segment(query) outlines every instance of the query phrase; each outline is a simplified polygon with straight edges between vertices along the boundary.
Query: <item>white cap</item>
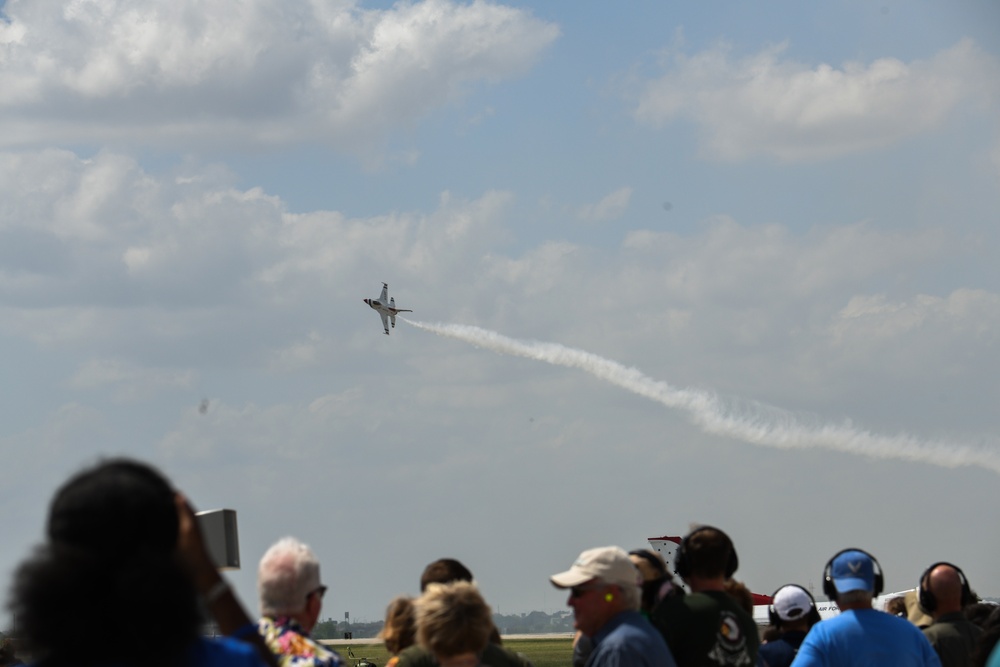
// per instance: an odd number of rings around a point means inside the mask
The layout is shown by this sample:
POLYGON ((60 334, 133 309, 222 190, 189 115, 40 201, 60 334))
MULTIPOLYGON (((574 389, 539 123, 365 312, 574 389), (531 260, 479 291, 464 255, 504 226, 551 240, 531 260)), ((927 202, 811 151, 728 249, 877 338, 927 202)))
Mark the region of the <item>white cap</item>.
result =
POLYGON ((625 587, 630 586, 634 587, 640 585, 641 575, 625 550, 615 546, 592 548, 581 553, 569 570, 551 576, 550 580, 557 588, 572 588, 596 578, 606 583, 625 587))
POLYGON ((814 605, 813 600, 805 590, 796 585, 786 585, 777 591, 772 600, 772 604, 777 615, 782 621, 795 621, 806 617, 814 605))

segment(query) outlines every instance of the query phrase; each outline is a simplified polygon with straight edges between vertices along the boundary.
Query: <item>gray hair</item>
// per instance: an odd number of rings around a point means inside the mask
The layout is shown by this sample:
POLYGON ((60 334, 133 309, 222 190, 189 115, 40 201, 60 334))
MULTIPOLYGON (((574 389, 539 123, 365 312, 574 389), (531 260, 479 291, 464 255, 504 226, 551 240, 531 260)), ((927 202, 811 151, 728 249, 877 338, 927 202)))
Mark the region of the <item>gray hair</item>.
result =
POLYGON ((601 584, 620 587, 621 593, 621 599, 623 607, 629 610, 636 611, 640 610, 641 604, 641 588, 637 585, 624 585, 618 582, 609 582, 599 578, 597 579, 601 584))
POLYGON ((301 612, 305 609, 307 596, 320 585, 319 563, 315 555, 307 545, 292 537, 284 537, 270 547, 261 559, 258 570, 258 592, 261 615, 266 616, 293 615, 301 612))

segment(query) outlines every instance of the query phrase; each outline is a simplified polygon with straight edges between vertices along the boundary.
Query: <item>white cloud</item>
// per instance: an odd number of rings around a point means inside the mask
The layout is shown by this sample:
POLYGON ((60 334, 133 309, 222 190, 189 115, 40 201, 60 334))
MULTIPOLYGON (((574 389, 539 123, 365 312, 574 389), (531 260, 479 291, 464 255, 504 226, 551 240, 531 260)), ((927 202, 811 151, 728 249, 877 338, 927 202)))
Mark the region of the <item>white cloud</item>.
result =
MULTIPOLYGON (((0 443, 25 452, 36 438, 54 441, 59 472, 100 451, 123 450, 161 464, 203 506, 238 506, 246 555, 259 554, 280 530, 310 535, 332 554, 339 538, 316 530, 312 510, 290 517, 285 506, 318 507, 330 522, 356 526, 358 542, 385 554, 402 541, 414 547, 412 580, 448 539, 419 524, 385 532, 401 511, 467 521, 456 498, 487 497, 471 530, 489 531, 514 514, 549 527, 579 513, 579 497, 551 476, 595 483, 634 479, 636 492, 662 482, 663 466, 721 471, 719 455, 731 463, 733 479, 699 492, 713 493, 776 461, 770 449, 701 435, 679 411, 650 403, 576 371, 495 354, 403 325, 384 337, 377 317, 359 301, 388 279, 399 304, 417 309, 412 319, 477 324, 508 335, 570 345, 637 368, 650 379, 815 413, 818 424, 853 416, 858 427, 891 436, 903 430, 955 440, 995 432, 997 295, 982 289, 954 289, 933 297, 907 277, 968 251, 953 228, 888 231, 869 223, 832 225, 801 232, 784 225, 746 225, 730 215, 707 219, 683 232, 631 231, 618 249, 547 240, 512 244, 513 194, 491 190, 471 199, 447 192, 427 211, 391 212, 364 218, 323 210, 289 214, 282 198, 259 188, 234 188, 226 174, 186 165, 179 173, 155 174, 112 152, 85 161, 70 152, 0 154, 0 252, 19 243, 0 266, 0 332, 56 367, 58 401, 84 403, 64 418, 36 416, 0 443), (625 443, 624 470, 610 470, 600 462, 609 442, 625 443), (510 479, 517 479, 530 492, 510 494, 510 479), (943 392, 961 408, 940 409, 943 392), (366 521, 356 521, 362 499, 366 521)), ((341 596, 377 608, 407 583, 344 582, 341 596)), ((506 566, 493 541, 473 535, 461 540, 476 549, 467 559, 488 572, 506 566)), ((49 471, 31 499, 40 508, 59 474, 49 471)), ((807 468, 816 453, 793 452, 780 464, 807 468)), ((251 571, 242 590, 254 594, 251 571)), ((587 505, 587 517, 607 508, 587 505)))
POLYGON ((884 294, 853 296, 831 324, 830 331, 836 344, 847 350, 852 350, 896 345, 903 338, 912 336, 922 329, 935 331, 935 337, 943 336, 967 339, 971 342, 994 343, 1000 340, 1000 295, 977 289, 958 289, 944 297, 919 294, 906 301, 889 301, 884 294))
MULTIPOLYGON (((116 360, 120 348, 152 354, 179 352, 195 337, 205 336, 214 341, 197 354, 262 354, 272 369, 293 368, 346 351, 307 333, 319 325, 314 321, 286 337, 287 312, 327 312, 331 299, 360 302, 365 286, 376 292, 379 279, 397 276, 442 283, 475 270, 491 244, 505 235, 500 221, 512 198, 508 192, 487 192, 473 201, 443 193, 437 209, 429 213, 393 213, 367 218, 349 218, 334 210, 289 214, 282 200, 257 188, 235 189, 213 168, 186 167, 182 175, 153 176, 125 157, 107 152, 87 160, 65 151, 0 155, 0 288, 0 330, 48 346, 93 346, 91 357, 116 360)), ((76 377, 76 386, 92 386, 102 367, 88 367, 76 377)))
POLYGON ((704 223, 702 234, 687 236, 666 232, 636 231, 626 235, 624 245, 635 271, 654 272, 657 276, 633 277, 640 284, 655 284, 673 298, 693 305, 709 300, 738 298, 744 304, 795 302, 850 285, 863 284, 875 276, 919 264, 944 252, 947 242, 942 230, 928 229, 891 232, 863 223, 816 229, 801 235, 782 225, 743 226, 729 216, 718 216, 704 223))
POLYGON ((479 0, 466 4, 437 0, 399 4, 388 10, 362 10, 354 2, 316 3, 303 0, 284 2, 226 0, 209 5, 191 0, 170 1, 74 0, 70 3, 11 0, 4 9, 11 22, 0 22, 0 120, 6 128, 0 141, 6 145, 61 141, 123 141, 174 147, 178 143, 281 143, 320 139, 333 147, 359 149, 382 141, 395 127, 410 125, 428 112, 455 100, 471 83, 497 81, 523 73, 558 35, 558 28, 522 10, 479 0))
POLYGON ((936 128, 963 102, 986 100, 995 114, 1000 67, 994 57, 980 50, 972 40, 965 39, 929 59, 906 63, 894 58, 881 58, 868 63, 848 62, 839 68, 824 64, 812 67, 783 58, 786 45, 769 47, 756 54, 735 60, 724 45, 692 56, 676 55, 668 71, 661 77, 646 83, 634 113, 641 122, 659 125, 681 118, 688 118, 700 128, 707 154, 725 160, 739 160, 761 154, 787 161, 819 160, 883 147, 936 128))
POLYGON ((608 222, 620 218, 626 211, 629 205, 631 197, 633 191, 631 187, 622 187, 606 196, 596 203, 582 206, 577 213, 581 220, 592 222, 608 222))

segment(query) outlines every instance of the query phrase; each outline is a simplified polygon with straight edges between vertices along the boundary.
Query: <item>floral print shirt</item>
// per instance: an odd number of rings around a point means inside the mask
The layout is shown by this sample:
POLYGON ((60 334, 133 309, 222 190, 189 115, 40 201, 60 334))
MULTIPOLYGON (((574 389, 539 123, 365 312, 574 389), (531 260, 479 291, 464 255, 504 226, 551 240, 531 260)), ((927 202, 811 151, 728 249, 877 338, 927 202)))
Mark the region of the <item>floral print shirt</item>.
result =
POLYGON ((266 644, 277 659, 279 667, 346 667, 343 659, 339 654, 323 646, 308 636, 297 621, 287 616, 281 616, 274 618, 264 617, 259 620, 258 629, 266 644))

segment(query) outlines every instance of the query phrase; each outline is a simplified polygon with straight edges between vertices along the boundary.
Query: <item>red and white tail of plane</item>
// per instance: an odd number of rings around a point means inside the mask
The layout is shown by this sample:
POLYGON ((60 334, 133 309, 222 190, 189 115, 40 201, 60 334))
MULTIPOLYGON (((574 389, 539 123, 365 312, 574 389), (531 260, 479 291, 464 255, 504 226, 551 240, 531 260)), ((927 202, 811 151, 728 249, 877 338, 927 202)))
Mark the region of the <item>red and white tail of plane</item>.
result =
MULTIPOLYGON (((648 537, 648 541, 653 550, 660 554, 664 559, 671 573, 676 552, 681 543, 683 538, 679 536, 648 537)), ((766 609, 766 607, 772 600, 771 596, 751 592, 755 607, 762 606, 766 609)))
MULTIPOLYGON (((672 572, 675 554, 683 539, 679 536, 648 537, 648 541, 653 550, 660 554, 664 559, 669 569, 672 572)), ((766 607, 772 600, 771 596, 756 593, 752 593, 755 606, 762 605, 766 607)))
MULTIPOLYGON (((675 553, 683 538, 679 536, 648 537, 649 546, 663 557, 669 568, 672 572, 675 553)), ((772 600, 771 596, 756 593, 752 593, 754 604, 753 618, 758 625, 766 625, 770 624, 769 609, 772 600)), ((841 612, 833 601, 821 601, 817 599, 816 606, 821 618, 826 619, 837 615, 841 612)), ((889 600, 904 596, 908 591, 901 591, 878 596, 873 602, 873 609, 884 610, 889 600)))

